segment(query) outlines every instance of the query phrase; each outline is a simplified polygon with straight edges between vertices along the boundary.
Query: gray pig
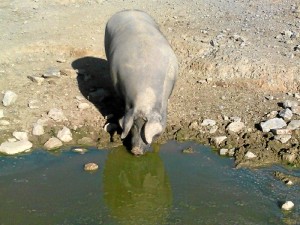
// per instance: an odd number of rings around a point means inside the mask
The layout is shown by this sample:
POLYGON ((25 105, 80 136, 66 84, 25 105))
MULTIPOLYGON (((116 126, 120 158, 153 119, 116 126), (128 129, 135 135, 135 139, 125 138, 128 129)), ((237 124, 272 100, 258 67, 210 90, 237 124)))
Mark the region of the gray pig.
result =
POLYGON ((156 138, 162 133, 166 126, 167 114, 167 104, 175 83, 178 71, 178 63, 175 55, 167 40, 160 31, 157 24, 149 15, 144 12, 136 10, 126 10, 117 13, 111 17, 107 23, 105 33, 105 49, 110 68, 110 72, 114 88, 119 96, 125 101, 125 114, 119 121, 120 125, 123 130, 121 137, 124 140, 131 131, 131 152, 136 155, 142 155, 152 142, 154 138, 156 138))

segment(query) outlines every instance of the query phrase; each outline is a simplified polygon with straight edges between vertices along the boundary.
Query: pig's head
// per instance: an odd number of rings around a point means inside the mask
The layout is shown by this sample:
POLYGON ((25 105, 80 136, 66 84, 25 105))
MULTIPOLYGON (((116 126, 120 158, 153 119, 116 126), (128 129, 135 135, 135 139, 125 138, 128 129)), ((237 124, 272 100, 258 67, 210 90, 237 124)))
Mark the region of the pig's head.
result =
POLYGON ((163 117, 159 113, 155 112, 147 116, 137 115, 133 114, 133 110, 129 110, 124 117, 120 119, 119 123, 123 131, 121 135, 121 139, 126 138, 131 131, 131 152, 135 155, 143 155, 146 149, 150 147, 150 145, 154 139, 158 137, 163 131, 165 124, 163 117))

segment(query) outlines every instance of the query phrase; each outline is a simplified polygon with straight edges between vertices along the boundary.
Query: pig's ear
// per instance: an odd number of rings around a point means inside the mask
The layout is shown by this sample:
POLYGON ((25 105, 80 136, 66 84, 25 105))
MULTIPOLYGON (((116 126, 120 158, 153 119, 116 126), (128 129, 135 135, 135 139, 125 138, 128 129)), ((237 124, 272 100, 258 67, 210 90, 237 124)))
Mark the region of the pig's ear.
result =
POLYGON ((163 129, 163 128, 160 122, 156 121, 150 122, 152 121, 147 121, 145 125, 144 130, 145 142, 146 140, 147 144, 151 144, 153 140, 153 137, 162 133, 163 129))
POLYGON ((125 116, 120 119, 119 122, 120 126, 123 130, 122 134, 121 135, 121 139, 127 138, 126 137, 128 134, 133 124, 133 110, 129 110, 125 115, 125 116))

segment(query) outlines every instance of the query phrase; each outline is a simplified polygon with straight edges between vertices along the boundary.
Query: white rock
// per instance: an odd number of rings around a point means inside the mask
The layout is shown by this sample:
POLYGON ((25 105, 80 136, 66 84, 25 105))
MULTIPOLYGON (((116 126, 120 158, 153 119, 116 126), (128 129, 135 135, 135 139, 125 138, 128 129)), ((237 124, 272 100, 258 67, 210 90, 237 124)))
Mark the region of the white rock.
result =
POLYGON ((44 147, 48 150, 50 150, 58 148, 62 146, 63 144, 58 138, 54 137, 50 138, 44 145, 44 147))
POLYGON ((252 159, 257 157, 255 154, 250 151, 249 151, 245 154, 245 158, 248 159, 252 159))
POLYGON ((4 97, 2 101, 4 106, 8 106, 14 103, 17 99, 17 94, 12 91, 9 90, 5 92, 4 97))
POLYGON ((220 136, 212 138, 213 143, 218 146, 219 145, 228 138, 225 136, 220 136))
POLYGON ((48 113, 48 116, 54 120, 54 121, 59 122, 66 120, 67 120, 67 119, 64 114, 62 110, 60 109, 55 108, 51 109, 48 113))
POLYGON ((294 203, 291 201, 286 201, 282 206, 281 208, 284 210, 288 210, 287 211, 292 209, 294 207, 294 203))
POLYGON ((220 148, 219 154, 222 155, 227 155, 228 153, 228 149, 222 148, 221 150, 220 148))
POLYGON ((78 106, 79 109, 82 110, 86 109, 90 107, 90 104, 86 103, 79 103, 78 106))
POLYGON ((294 184, 291 180, 289 180, 286 182, 287 183, 285 184, 290 186, 294 184))
POLYGON ((58 131, 57 138, 59 138, 61 141, 66 142, 70 142, 72 139, 72 134, 69 128, 68 128, 64 126, 62 130, 58 131))
POLYGON ((289 134, 283 134, 279 135, 275 135, 274 139, 275 137, 275 141, 276 140, 280 141, 282 143, 286 143, 290 140, 292 136, 289 134))
POLYGON ((9 155, 11 155, 23 152, 28 150, 32 147, 32 143, 27 140, 20 140, 22 141, 10 142, 5 142, 0 145, 0 152, 9 155))
POLYGON ((211 119, 204 119, 201 124, 203 126, 212 126, 216 125, 216 121, 211 119))
POLYGON ((21 141, 22 140, 28 140, 28 136, 27 132, 19 132, 15 131, 14 133, 13 131, 13 136, 17 139, 21 141))
POLYGON ((235 152, 235 148, 231 148, 230 150, 229 148, 228 155, 230 156, 234 156, 235 152))
POLYGON ((299 129, 300 127, 300 120, 294 120, 290 121, 290 122, 287 127, 287 129, 294 130, 299 129))
POLYGON ((88 151, 86 150, 88 149, 82 148, 76 148, 74 149, 73 150, 73 151, 78 153, 83 154, 88 151))
POLYGON ((9 137, 8 142, 16 142, 18 140, 15 138, 10 138, 9 137))
POLYGON ((245 127, 245 124, 242 122, 233 122, 229 124, 226 129, 230 132, 238 133, 242 131, 245 127))
POLYGON ((0 118, 3 118, 4 116, 4 110, 2 109, 0 109, 0 118))
POLYGON ((35 123, 33 126, 32 134, 36 136, 39 136, 44 134, 44 130, 43 125, 39 124, 40 123, 35 123))
POLYGON ((232 117, 230 117, 230 120, 233 122, 240 122, 241 120, 241 118, 236 116, 232 117))
POLYGON ((287 109, 284 109, 279 112, 279 116, 283 118, 283 119, 290 120, 292 118, 293 114, 293 113, 289 108, 285 108, 287 109))
POLYGON ((36 100, 30 100, 28 103, 28 107, 31 109, 35 109, 39 108, 38 101, 36 100))
POLYGON ((261 122, 260 125, 262 129, 263 132, 268 132, 273 129, 279 129, 285 127, 287 125, 285 121, 281 118, 272 118, 274 119, 270 119, 264 122, 261 122))
POLYGON ((297 101, 285 100, 283 103, 283 107, 286 108, 291 108, 297 106, 298 106, 298 102, 297 101))
POLYGON ((6 120, 0 120, 0 126, 6 126, 10 125, 10 122, 6 120))

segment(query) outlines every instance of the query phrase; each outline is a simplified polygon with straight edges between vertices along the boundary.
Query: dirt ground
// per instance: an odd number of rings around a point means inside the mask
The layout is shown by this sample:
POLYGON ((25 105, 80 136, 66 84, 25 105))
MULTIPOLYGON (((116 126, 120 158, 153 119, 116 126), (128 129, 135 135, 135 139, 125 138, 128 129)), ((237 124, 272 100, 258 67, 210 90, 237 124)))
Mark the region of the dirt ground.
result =
POLYGON ((9 107, 0 106, 4 111, 4 119, 9 121, 10 125, 0 126, 1 141, 11 138, 13 131, 27 131, 35 147, 40 147, 64 125, 72 129, 74 140, 68 144, 89 144, 107 147, 114 144, 120 144, 118 134, 112 138, 103 131, 104 126, 110 118, 111 110, 118 108, 118 102, 111 97, 112 92, 104 49, 104 30, 106 22, 115 12, 126 9, 139 9, 148 12, 157 22, 173 48, 179 60, 180 70, 175 89, 169 102, 168 123, 167 129, 159 141, 170 139, 184 140, 193 139, 205 144, 213 145, 212 140, 215 136, 227 135, 227 140, 215 148, 233 148, 237 166, 256 166, 279 162, 300 166, 300 155, 299 150, 300 136, 298 131, 294 131, 292 139, 286 145, 274 140, 274 134, 261 132, 258 124, 266 119, 266 114, 272 111, 279 111, 281 103, 287 99, 298 101, 297 94, 300 90, 300 3, 295 0, 244 0, 240 1, 228 0, 196 0, 192 1, 176 0, 127 1, 115 0, 28 0, 21 1, 2 0, 0 4, 0 82, 1 100, 5 91, 11 90, 18 94, 18 100, 9 107), (46 123, 46 134, 38 137, 31 135, 33 125, 39 118, 47 118, 47 114, 52 107, 62 109, 68 121, 56 122, 50 119, 46 123), (230 117, 240 117, 246 126, 240 134, 226 132, 226 128, 230 121, 230 117), (61 74, 60 78, 47 78, 39 84, 28 78, 30 76, 41 76, 46 73, 60 70, 61 74), (211 134, 200 125, 203 119, 212 119, 217 122, 218 130, 211 134), (258 156, 251 160, 245 158, 245 153, 250 150, 258 156), (294 154, 293 163, 285 161, 284 154, 294 154), (84 102, 89 103, 90 108, 78 109, 79 104, 84 102), (34 109, 27 106, 31 100, 36 100, 34 109))

